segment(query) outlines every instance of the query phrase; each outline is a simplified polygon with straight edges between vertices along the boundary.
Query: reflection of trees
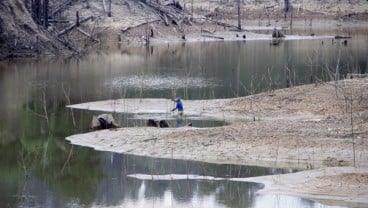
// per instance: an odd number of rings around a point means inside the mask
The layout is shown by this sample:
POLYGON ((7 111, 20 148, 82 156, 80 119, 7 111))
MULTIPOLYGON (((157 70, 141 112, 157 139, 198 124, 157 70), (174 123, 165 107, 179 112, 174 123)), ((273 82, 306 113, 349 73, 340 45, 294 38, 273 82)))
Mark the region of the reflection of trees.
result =
MULTIPOLYGON (((58 203, 62 204, 77 198, 82 204, 89 204, 93 202, 95 198, 96 184, 102 177, 100 169, 96 165, 99 159, 97 154, 88 149, 83 149, 77 150, 71 146, 65 143, 64 138, 74 132, 70 116, 65 108, 65 102, 56 96, 51 95, 56 91, 47 88, 47 86, 42 86, 42 90, 36 90, 27 100, 15 114, 5 117, 5 123, 12 124, 6 127, 1 135, 14 135, 9 139, 5 136, 1 136, 0 167, 0 185, 1 195, 7 198, 0 198, 0 207, 6 207, 10 204, 16 204, 20 203, 25 206, 29 203, 37 203, 41 204, 51 200, 54 203, 58 203), (56 199, 49 194, 45 194, 45 188, 61 197, 56 199), (57 201, 62 199, 67 199, 58 202, 57 201), (42 192, 37 190, 41 188, 42 192), (47 187, 43 187, 46 183, 47 187)), ((83 118, 82 114, 78 114, 78 119, 86 120, 88 118, 83 118)), ((87 122, 85 121, 81 122, 79 128, 87 122)))
POLYGON ((104 153, 100 161, 105 177, 98 186, 97 199, 97 204, 112 206, 121 204, 124 199, 140 200, 142 197, 150 199, 163 199, 167 192, 171 193, 174 200, 178 202, 186 202, 191 201, 194 197, 203 198, 215 195, 219 202, 231 207, 248 207, 252 202, 253 194, 255 190, 260 188, 260 185, 246 183, 226 181, 186 180, 156 181, 144 180, 146 181, 126 177, 126 175, 137 173, 158 175, 165 174, 193 174, 227 178, 238 177, 248 177, 258 175, 265 175, 286 172, 285 170, 277 169, 271 169, 253 166, 249 166, 228 165, 224 164, 220 165, 200 162, 177 160, 152 158, 140 156, 135 156, 111 153, 104 153))
POLYGON ((180 180, 176 181, 171 181, 171 189, 173 196, 173 198, 177 200, 178 201, 190 201, 195 193, 196 187, 197 182, 188 180, 180 180))
POLYGON ((169 189, 170 185, 170 181, 146 181, 146 190, 144 194, 145 194, 145 198, 162 198, 164 195, 165 191, 169 189))
POLYGON ((202 181, 201 183, 200 181, 200 186, 198 186, 198 194, 201 196, 206 195, 210 195, 216 192, 217 188, 218 189, 224 188, 219 185, 219 182, 215 181, 202 181))
POLYGON ((216 194, 216 196, 217 200, 229 207, 252 207, 253 202, 255 193, 259 188, 260 190, 260 184, 243 183, 227 181, 226 181, 222 183, 221 184, 221 188, 217 189, 219 190, 216 194))
POLYGON ((15 197, 17 194, 17 190, 19 186, 18 184, 24 184, 24 179, 23 174, 19 171, 19 167, 17 163, 17 155, 13 153, 15 153, 14 148, 8 148, 8 146, 15 146, 20 144, 12 143, 8 144, 7 148, 0 147, 1 150, 0 153, 0 207, 14 207, 17 201, 17 197, 15 197))

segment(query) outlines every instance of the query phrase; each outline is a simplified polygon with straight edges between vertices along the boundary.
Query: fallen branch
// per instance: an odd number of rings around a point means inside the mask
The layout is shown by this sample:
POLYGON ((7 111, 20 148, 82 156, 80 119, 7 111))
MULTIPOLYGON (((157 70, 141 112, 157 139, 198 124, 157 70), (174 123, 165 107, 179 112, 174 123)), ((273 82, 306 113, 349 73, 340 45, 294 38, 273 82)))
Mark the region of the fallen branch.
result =
POLYGON ((77 24, 74 24, 70 26, 59 32, 58 35, 59 36, 63 35, 74 29, 76 26, 77 28, 77 24))
MULTIPOLYGON (((148 2, 144 2, 145 4, 146 5, 152 8, 156 11, 158 12, 158 14, 162 19, 165 23, 166 26, 168 26, 170 21, 174 24, 179 26, 180 29, 181 27, 181 22, 182 24, 184 17, 185 19, 185 15, 182 9, 176 5, 162 5, 159 3, 154 1, 150 1, 148 2)), ((141 2, 140 2, 140 3, 144 4, 141 2)))
POLYGON ((56 37, 56 39, 60 42, 66 47, 70 50, 74 52, 75 53, 80 54, 78 53, 82 52, 77 49, 72 45, 68 42, 61 39, 62 38, 56 37))
POLYGON ((96 39, 91 35, 85 31, 80 28, 75 29, 80 32, 82 34, 90 38, 92 38, 90 39, 96 42, 98 42, 100 41, 96 39))
MULTIPOLYGON (((78 26, 78 23, 76 23, 72 25, 59 32, 58 35, 59 36, 63 35, 69 32, 74 29, 74 28, 78 26)), ((89 17, 83 19, 79 21, 79 24, 81 24, 91 19, 93 19, 93 16, 89 16, 89 17)))
POLYGON ((107 10, 106 7, 105 0, 102 0, 103 8, 104 12, 108 11, 107 10))
POLYGON ((216 31, 211 31, 203 29, 201 29, 201 32, 212 34, 216 33, 214 32, 216 31))
POLYGON ((344 19, 351 18, 353 16, 358 15, 358 13, 354 12, 353 13, 349 13, 345 15, 344 15, 340 18, 344 19))
POLYGON ((74 0, 66 0, 65 2, 60 4, 59 6, 54 9, 53 8, 52 16, 53 16, 57 13, 61 12, 62 10, 66 9, 66 7, 74 0))
POLYGON ((169 26, 168 18, 167 18, 166 14, 162 14, 162 18, 165 24, 165 26, 169 26))
POLYGON ((214 20, 207 18, 197 18, 195 19, 202 20, 209 21, 221 26, 232 28, 235 28, 238 32, 238 28, 237 26, 222 22, 214 20))
POLYGON ((349 73, 348 72, 347 77, 352 79, 353 78, 364 78, 368 77, 368 73, 363 74, 353 73, 349 73))
POLYGON ((218 39, 224 40, 226 38, 218 36, 206 35, 201 35, 202 37, 206 37, 218 39))
POLYGON ((49 19, 48 22, 51 23, 64 23, 62 24, 70 23, 70 21, 66 20, 61 20, 49 19))
POLYGON ((352 37, 350 36, 340 36, 338 35, 333 38, 338 39, 349 39, 352 37))
POLYGON ((161 20, 157 19, 156 20, 148 21, 149 22, 144 22, 134 26, 121 29, 121 32, 124 32, 122 33, 126 32, 131 29, 139 27, 146 24, 150 24, 161 20))

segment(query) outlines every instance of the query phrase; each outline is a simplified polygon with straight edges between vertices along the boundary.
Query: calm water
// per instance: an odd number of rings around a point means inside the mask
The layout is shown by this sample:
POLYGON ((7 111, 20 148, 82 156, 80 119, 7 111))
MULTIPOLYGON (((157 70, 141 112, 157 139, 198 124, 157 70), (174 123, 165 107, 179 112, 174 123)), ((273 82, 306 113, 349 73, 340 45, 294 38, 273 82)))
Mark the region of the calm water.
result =
MULTIPOLYGON (((139 97, 166 98, 180 96, 186 99, 204 99, 236 97, 284 87, 288 84, 297 85, 331 79, 339 62, 341 76, 349 72, 366 72, 368 67, 368 37, 366 33, 355 33, 345 46, 341 41, 323 40, 295 41, 284 41, 278 46, 270 46, 269 41, 168 44, 146 47, 128 47, 123 45, 100 50, 80 59, 64 59, 46 58, 34 60, 19 60, 0 63, 0 112, 1 116, 0 129, 0 207, 80 207, 103 206, 130 207, 328 207, 305 199, 282 196, 256 196, 255 191, 263 187, 258 184, 223 181, 192 180, 150 181, 128 178, 128 174, 140 173, 149 174, 194 174, 229 178, 284 173, 291 170, 285 170, 229 165, 218 165, 196 162, 156 159, 94 151, 87 148, 72 146, 64 140, 66 136, 87 131, 92 116, 101 113, 66 109, 65 105, 112 98, 135 98, 139 97)), ((113 114, 117 121, 123 126, 137 126, 144 124, 144 119, 133 115, 113 114)), ((189 120, 197 127, 224 125, 221 121, 194 120, 189 120)))

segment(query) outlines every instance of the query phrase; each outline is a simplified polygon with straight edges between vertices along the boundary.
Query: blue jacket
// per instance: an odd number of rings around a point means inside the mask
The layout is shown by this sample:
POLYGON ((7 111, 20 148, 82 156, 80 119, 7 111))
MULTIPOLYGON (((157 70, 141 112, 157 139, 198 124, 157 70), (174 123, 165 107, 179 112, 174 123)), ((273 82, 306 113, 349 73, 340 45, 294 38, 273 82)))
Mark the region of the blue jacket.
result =
POLYGON ((183 110, 183 105, 180 99, 179 101, 177 101, 176 105, 176 109, 179 111, 183 111, 184 109, 183 110))

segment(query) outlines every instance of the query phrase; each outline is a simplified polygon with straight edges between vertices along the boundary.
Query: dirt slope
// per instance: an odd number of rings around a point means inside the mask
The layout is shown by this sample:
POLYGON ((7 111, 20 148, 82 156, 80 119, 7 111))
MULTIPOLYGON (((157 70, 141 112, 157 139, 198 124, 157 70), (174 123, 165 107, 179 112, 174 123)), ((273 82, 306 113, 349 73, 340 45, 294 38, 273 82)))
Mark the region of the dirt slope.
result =
POLYGON ((34 22, 30 13, 22 0, 1 0, 0 5, 0 60, 9 57, 32 57, 38 54, 52 54, 56 55, 70 52, 65 46, 58 41, 53 33, 38 25, 34 22))
MULTIPOLYGON (((108 6, 99 0, 77 1, 66 0, 62 1, 50 0, 50 18, 63 22, 52 23, 46 28, 35 23, 30 12, 30 4, 26 5, 24 0, 1 0, 0 5, 0 60, 9 57, 26 57, 41 54, 51 54, 55 55, 86 52, 97 43, 104 45, 114 42, 140 42, 145 43, 149 33, 154 38, 175 41, 182 41, 193 34, 202 35, 211 35, 215 32, 227 32, 236 29, 237 21, 237 6, 236 1, 210 1, 200 0, 196 1, 182 0, 177 1, 181 9, 172 6, 172 1, 161 0, 159 8, 164 8, 176 16, 177 20, 169 19, 166 23, 161 11, 156 7, 142 3, 145 1, 121 0, 112 1, 110 18, 108 14, 108 6), (85 22, 78 27, 69 31, 62 35, 57 35, 63 30, 75 24, 77 10, 81 20, 92 15, 93 18, 85 22), (60 12, 51 13, 61 7, 60 12)), ((365 28, 368 11, 368 1, 352 1, 342 0, 338 2, 328 0, 317 2, 313 0, 305 0, 301 1, 292 1, 293 8, 293 27, 327 27, 337 27, 345 25, 353 25, 365 28)), ((241 5, 242 21, 242 27, 246 29, 251 28, 255 29, 265 27, 289 27, 291 17, 290 12, 284 20, 283 7, 283 1, 255 1, 247 0, 241 5)))

